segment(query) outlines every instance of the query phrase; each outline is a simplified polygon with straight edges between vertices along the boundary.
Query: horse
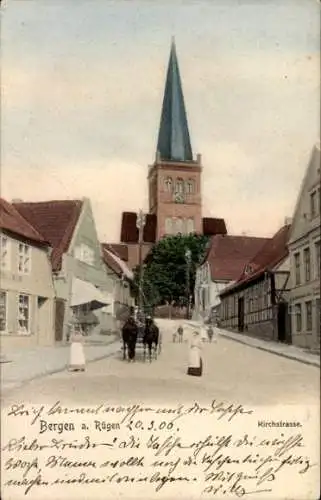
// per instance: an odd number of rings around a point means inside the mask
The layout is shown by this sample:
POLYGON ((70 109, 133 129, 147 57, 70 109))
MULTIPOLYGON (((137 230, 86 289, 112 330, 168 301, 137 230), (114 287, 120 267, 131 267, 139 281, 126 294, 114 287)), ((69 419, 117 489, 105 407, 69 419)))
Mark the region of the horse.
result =
POLYGON ((144 362, 146 358, 146 346, 148 347, 149 359, 150 363, 152 360, 152 351, 153 345, 155 346, 154 351, 155 359, 157 359, 157 349, 159 341, 159 329, 156 324, 155 324, 151 318, 147 318, 146 320, 143 340, 144 350, 144 362))
POLYGON ((125 323, 122 329, 123 351, 123 360, 127 359, 126 358, 126 346, 127 348, 128 361, 135 361, 135 351, 137 339, 138 332, 138 328, 134 319, 131 315, 125 323))

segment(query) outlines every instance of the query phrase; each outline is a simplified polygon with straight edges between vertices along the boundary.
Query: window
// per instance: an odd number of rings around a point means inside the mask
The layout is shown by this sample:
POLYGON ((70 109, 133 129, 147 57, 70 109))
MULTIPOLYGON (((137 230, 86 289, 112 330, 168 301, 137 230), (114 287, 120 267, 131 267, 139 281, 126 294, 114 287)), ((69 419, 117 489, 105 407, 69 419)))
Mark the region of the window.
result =
POLYGON ((320 278, 320 268, 321 264, 320 255, 320 241, 319 241, 315 243, 315 253, 316 259, 315 257, 316 267, 316 278, 320 278))
POLYGON ((306 330, 308 331, 312 331, 312 303, 313 302, 309 301, 305 303, 306 309, 306 330))
POLYGON ((186 230, 187 234, 192 233, 195 231, 194 224, 194 220, 193 218, 189 218, 188 220, 187 218, 186 225, 186 230))
POLYGON ((31 247, 28 245, 21 243, 19 243, 18 256, 18 272, 21 274, 28 274, 30 273, 31 261, 31 247))
POLYGON ((93 266, 94 264, 94 252, 91 248, 84 244, 81 244, 80 246, 75 249, 75 258, 89 265, 93 266))
POLYGON ((183 179, 179 178, 176 181, 176 192, 182 194, 184 193, 184 183, 183 179))
POLYGON ((296 330, 297 332, 301 332, 302 328, 302 317, 301 304, 296 304, 295 307, 296 325, 296 330))
POLYGON ((310 210, 311 218, 313 218, 316 216, 317 212, 317 204, 316 206, 317 198, 317 192, 315 191, 310 194, 310 210))
POLYGON ((188 181, 187 179, 186 186, 186 192, 187 194, 191 194, 194 193, 195 189, 195 184, 194 180, 190 179, 188 181))
POLYGON ((1 268, 6 270, 10 269, 10 262, 9 245, 9 241, 6 235, 0 235, 0 247, 1 255, 0 253, 1 264, 1 268))
POLYGON ((177 218, 176 221, 176 233, 181 233, 181 235, 184 231, 183 223, 183 219, 179 218, 177 218))
POLYGON ((7 293, 3 291, 0 291, 0 334, 6 332, 7 328, 7 293))
POLYGON ((173 227, 171 226, 173 226, 172 222, 172 218, 166 218, 165 223, 165 233, 168 234, 172 234, 173 227))
POLYGON ((18 312, 18 332, 24 334, 28 334, 30 330, 30 297, 27 295, 21 294, 19 295, 18 312))
POLYGON ((306 248, 305 250, 304 248, 304 264, 305 276, 305 280, 306 282, 310 281, 311 277, 311 263, 310 252, 310 248, 306 248))
POLYGON ((295 269, 295 283, 296 285, 300 285, 301 283, 300 262, 300 253, 296 253, 295 255, 294 253, 295 269))
POLYGON ((172 179, 171 177, 167 177, 164 182, 165 191, 167 192, 171 192, 172 190, 172 179))

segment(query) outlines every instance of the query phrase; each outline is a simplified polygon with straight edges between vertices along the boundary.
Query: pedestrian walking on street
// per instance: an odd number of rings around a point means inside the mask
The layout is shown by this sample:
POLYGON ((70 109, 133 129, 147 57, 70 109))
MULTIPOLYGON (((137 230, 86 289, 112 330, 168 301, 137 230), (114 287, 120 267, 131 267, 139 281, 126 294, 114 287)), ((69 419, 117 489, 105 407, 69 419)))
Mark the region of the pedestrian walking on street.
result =
POLYGON ((80 326, 74 326, 70 338, 71 342, 70 351, 69 367, 69 371, 85 371, 85 357, 83 345, 84 337, 80 326))
POLYGON ((201 357, 202 349, 202 341, 201 336, 199 331, 193 330, 192 337, 189 346, 188 367, 187 374, 193 376, 202 376, 203 369, 202 356, 201 357))
POLYGON ((182 343, 183 341, 183 327, 180 325, 178 328, 177 332, 178 334, 179 339, 179 343, 182 343))
POLYGON ((208 338, 209 342, 212 342, 213 337, 214 333, 213 326, 212 328, 211 324, 207 330, 208 338))

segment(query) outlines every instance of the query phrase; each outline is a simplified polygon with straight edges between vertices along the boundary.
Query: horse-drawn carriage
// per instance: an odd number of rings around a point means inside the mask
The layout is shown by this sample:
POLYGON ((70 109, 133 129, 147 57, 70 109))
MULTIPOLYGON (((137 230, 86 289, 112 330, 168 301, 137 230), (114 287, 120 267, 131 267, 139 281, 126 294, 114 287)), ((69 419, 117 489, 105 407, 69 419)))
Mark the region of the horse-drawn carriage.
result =
POLYGON ((146 353, 148 352, 150 362, 154 356, 155 360, 161 352, 162 346, 162 335, 157 326, 150 317, 137 319, 131 318, 125 323, 122 333, 123 349, 123 359, 126 359, 126 346, 129 360, 138 352, 142 352, 144 360, 146 359, 146 353), (129 329, 125 327, 129 322, 129 329), (133 335, 130 334, 130 328, 133 332, 133 335))

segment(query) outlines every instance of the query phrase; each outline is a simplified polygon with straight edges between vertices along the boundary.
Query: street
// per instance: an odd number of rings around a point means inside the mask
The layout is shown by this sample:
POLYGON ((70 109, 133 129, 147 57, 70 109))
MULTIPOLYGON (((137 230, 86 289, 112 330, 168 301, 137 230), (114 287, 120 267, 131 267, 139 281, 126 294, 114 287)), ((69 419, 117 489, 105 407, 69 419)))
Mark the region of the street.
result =
POLYGON ((315 499, 319 474, 318 424, 319 416, 319 368, 269 353, 219 336, 216 343, 203 342, 204 375, 200 378, 186 376, 188 343, 172 343, 172 334, 178 323, 159 320, 163 336, 162 351, 157 360, 144 362, 140 351, 134 364, 123 361, 120 349, 105 359, 88 363, 84 373, 63 371, 37 379, 4 394, 2 402, 3 417, 2 438, 6 498, 62 499, 134 498, 208 498, 237 497, 253 493, 263 500, 280 498, 286 484, 290 499, 315 499), (289 427, 277 428, 273 422, 282 420, 289 427), (195 454, 186 455, 191 447, 195 454), (178 418, 179 426, 172 428, 178 418), (50 449, 41 452, 43 446, 50 449), (104 446, 112 447, 104 452, 104 446), (258 460, 261 465, 255 469, 258 460))
POLYGON ((173 328, 177 328, 177 323, 159 319, 163 335, 163 349, 158 359, 150 364, 145 362, 138 352, 136 363, 130 364, 123 361, 120 352, 113 356, 87 365, 85 373, 72 373, 65 371, 33 381, 22 388, 14 390, 4 396, 3 405, 7 405, 10 401, 22 399, 28 401, 44 403, 59 399, 64 401, 90 404, 102 399, 118 399, 139 398, 145 401, 151 400, 164 401, 182 399, 216 398, 256 405, 295 404, 304 405, 319 404, 319 372, 317 368, 261 351, 221 337, 214 344, 204 343, 203 351, 204 373, 201 378, 188 377, 186 373, 187 365, 187 344, 172 343, 173 328))

